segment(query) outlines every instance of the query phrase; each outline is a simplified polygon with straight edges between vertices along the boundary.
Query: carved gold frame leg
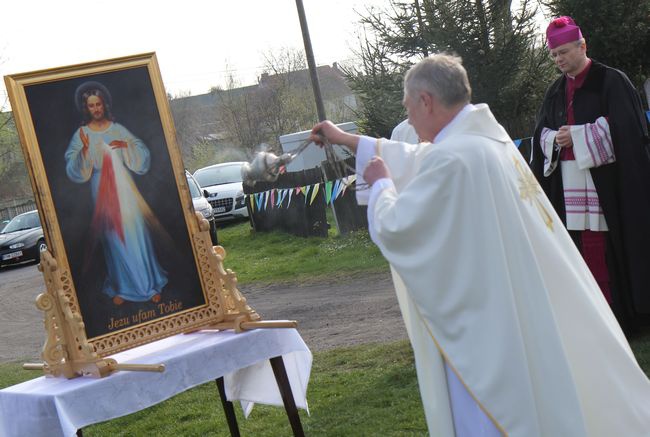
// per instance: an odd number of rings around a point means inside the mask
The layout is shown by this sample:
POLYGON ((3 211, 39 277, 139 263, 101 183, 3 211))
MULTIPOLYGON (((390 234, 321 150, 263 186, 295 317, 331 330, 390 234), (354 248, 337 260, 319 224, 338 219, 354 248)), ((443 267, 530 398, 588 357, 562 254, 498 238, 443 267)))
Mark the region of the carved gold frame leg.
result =
POLYGON ((63 376, 69 379, 84 375, 91 375, 97 377, 103 377, 117 370, 164 371, 164 365, 153 365, 119 364, 113 359, 102 359, 95 353, 94 348, 88 341, 85 332, 85 328, 80 314, 74 310, 66 293, 66 286, 62 280, 62 275, 56 261, 48 250, 42 252, 39 267, 44 276, 46 291, 38 296, 36 300, 36 306, 44 312, 44 323, 47 336, 42 352, 43 363, 26 363, 22 367, 29 370, 42 369, 46 376, 63 376))
POLYGON ((225 269, 223 263, 226 256, 226 250, 221 246, 212 246, 208 231, 210 225, 199 212, 196 215, 200 230, 198 234, 199 240, 199 245, 210 248, 208 254, 209 272, 216 275, 218 298, 224 312, 224 320, 218 323, 212 324, 206 328, 217 329, 234 329, 237 333, 245 330, 261 328, 297 328, 297 321, 262 321, 258 313, 248 305, 247 300, 237 287, 237 276, 231 269, 225 269))

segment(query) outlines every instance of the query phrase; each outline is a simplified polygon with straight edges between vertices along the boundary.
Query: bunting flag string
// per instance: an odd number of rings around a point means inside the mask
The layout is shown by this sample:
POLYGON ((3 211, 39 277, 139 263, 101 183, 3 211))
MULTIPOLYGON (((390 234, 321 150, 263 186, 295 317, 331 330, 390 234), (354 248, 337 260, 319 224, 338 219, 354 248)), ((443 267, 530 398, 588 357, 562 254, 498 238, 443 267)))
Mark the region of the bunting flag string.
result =
POLYGON ((291 204, 293 197, 302 194, 306 205, 312 205, 322 188, 324 191, 325 200, 326 204, 333 204, 340 197, 345 195, 347 188, 356 181, 356 175, 351 175, 340 179, 309 185, 290 188, 274 188, 264 191, 247 195, 251 206, 254 211, 263 211, 268 209, 283 208, 288 208, 291 204), (283 206, 286 202, 286 206, 283 206))

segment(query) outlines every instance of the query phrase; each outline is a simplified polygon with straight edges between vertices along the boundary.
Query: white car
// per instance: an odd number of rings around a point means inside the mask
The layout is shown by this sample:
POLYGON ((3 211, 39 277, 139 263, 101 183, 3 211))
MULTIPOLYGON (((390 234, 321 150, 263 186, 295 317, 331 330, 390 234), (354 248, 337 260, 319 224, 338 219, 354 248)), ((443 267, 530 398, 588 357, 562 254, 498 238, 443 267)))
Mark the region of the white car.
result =
POLYGON ((221 222, 230 220, 243 219, 248 218, 248 211, 246 206, 242 183, 241 168, 246 162, 229 162, 209 166, 197 170, 193 175, 196 180, 202 188, 208 192, 207 198, 213 209, 213 214, 216 221, 221 222))
POLYGON ((210 225, 210 233, 212 244, 217 246, 218 240, 216 226, 211 205, 207 200, 205 193, 201 189, 198 183, 191 174, 186 170, 185 172, 190 193, 195 211, 201 213, 205 219, 207 219, 210 225))

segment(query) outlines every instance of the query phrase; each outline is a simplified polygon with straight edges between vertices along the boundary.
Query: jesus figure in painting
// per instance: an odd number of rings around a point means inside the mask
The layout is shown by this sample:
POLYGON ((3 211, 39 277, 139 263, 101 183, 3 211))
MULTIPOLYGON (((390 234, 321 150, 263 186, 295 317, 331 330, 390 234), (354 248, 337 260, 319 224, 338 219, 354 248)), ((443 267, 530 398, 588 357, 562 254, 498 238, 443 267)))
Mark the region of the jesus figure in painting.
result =
POLYGON ((113 121, 111 110, 111 95, 104 85, 98 82, 86 82, 77 88, 75 99, 77 106, 83 117, 82 125, 76 130, 65 153, 66 171, 69 178, 76 183, 90 182, 94 209, 89 231, 93 242, 100 242, 106 263, 106 277, 101 289, 118 306, 126 301, 141 302, 147 301, 160 302, 161 293, 168 281, 167 273, 161 266, 156 256, 146 219, 153 214, 141 195, 132 178, 131 172, 140 175, 147 173, 150 165, 150 152, 144 143, 123 126, 113 121))

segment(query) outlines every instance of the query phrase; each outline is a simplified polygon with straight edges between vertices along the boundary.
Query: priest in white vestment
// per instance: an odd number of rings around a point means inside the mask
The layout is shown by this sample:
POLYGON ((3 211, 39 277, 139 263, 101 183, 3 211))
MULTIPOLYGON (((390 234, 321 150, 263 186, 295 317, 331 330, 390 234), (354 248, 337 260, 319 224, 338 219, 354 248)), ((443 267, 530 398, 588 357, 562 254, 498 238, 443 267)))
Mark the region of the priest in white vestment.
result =
POLYGON ((392 130, 391 135, 391 141, 397 141, 411 144, 415 144, 421 142, 419 137, 414 128, 409 122, 407 118, 401 122, 392 130))
POLYGON ((650 435, 650 383, 640 368, 599 287, 530 170, 504 129, 498 123, 486 105, 470 105, 471 89, 459 58, 436 54, 415 65, 406 75, 404 104, 419 138, 431 142, 414 145, 347 134, 328 121, 315 125, 313 139, 321 143, 321 134, 331 143, 346 145, 357 154, 357 170, 371 186, 368 209, 370 235, 393 267, 396 290, 415 355, 419 386, 431 436, 627 436, 650 435))

